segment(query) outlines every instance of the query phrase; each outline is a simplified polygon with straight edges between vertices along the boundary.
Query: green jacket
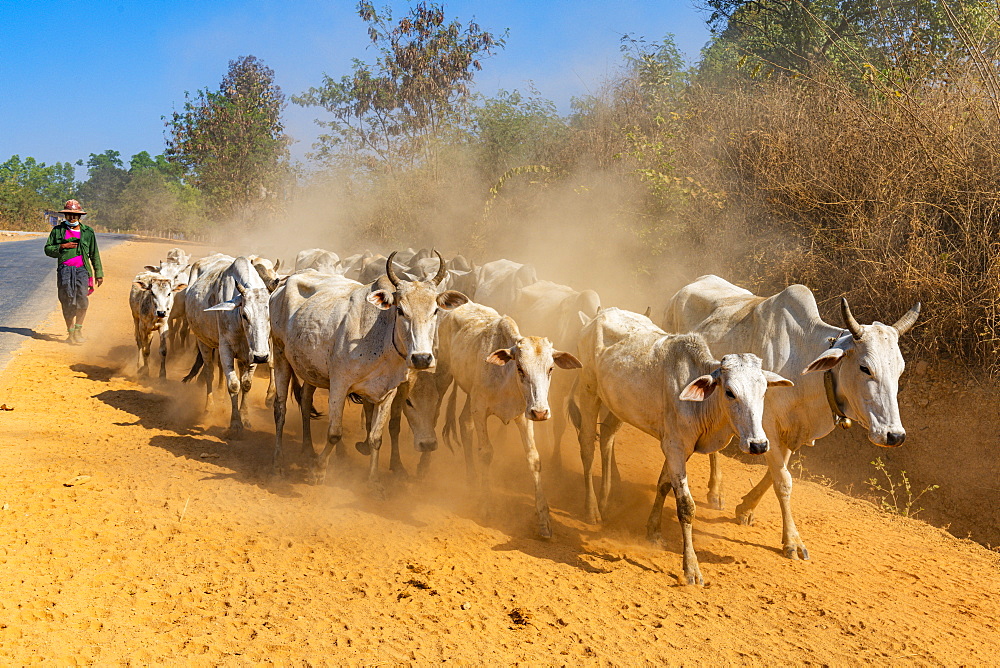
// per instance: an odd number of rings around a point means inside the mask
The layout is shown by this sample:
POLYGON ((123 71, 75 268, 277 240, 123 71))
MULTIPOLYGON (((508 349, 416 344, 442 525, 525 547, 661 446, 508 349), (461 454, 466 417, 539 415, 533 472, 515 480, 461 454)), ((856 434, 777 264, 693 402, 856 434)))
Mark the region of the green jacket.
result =
POLYGON ((83 255, 84 263, 90 277, 102 279, 104 275, 95 234, 93 228, 81 223, 80 227, 81 235, 76 249, 63 249, 59 246, 65 242, 65 234, 68 229, 67 223, 63 222, 56 226, 51 231, 44 249, 45 255, 58 259, 60 263, 74 257, 83 255))

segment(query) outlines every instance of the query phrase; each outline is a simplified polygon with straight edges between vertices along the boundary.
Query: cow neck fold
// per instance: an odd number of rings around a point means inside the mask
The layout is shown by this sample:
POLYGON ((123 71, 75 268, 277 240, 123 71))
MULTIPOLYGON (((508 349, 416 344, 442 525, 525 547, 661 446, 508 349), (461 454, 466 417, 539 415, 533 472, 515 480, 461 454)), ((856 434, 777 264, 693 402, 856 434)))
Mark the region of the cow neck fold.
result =
MULTIPOLYGON (((844 429, 849 429, 853 424, 853 420, 846 415, 837 396, 836 378, 835 378, 832 367, 824 372, 824 380, 825 392, 829 407, 833 415, 835 426, 839 426, 844 429)), ((839 337, 831 341, 830 348, 833 348, 839 337)), ((844 330, 845 334, 849 330, 844 330)))
POLYGON ((393 347, 399 356, 405 361, 408 357, 402 352, 401 352, 396 341, 397 331, 396 325, 397 323, 399 310, 397 305, 393 304, 393 321, 391 329, 391 336, 390 336, 393 347))

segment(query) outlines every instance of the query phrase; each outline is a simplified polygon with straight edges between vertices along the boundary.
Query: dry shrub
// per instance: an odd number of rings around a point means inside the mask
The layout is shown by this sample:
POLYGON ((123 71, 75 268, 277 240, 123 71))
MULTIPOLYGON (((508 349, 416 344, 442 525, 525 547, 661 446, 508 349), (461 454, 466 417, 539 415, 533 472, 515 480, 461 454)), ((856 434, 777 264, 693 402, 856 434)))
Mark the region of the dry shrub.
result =
POLYGON ((833 78, 820 75, 811 78, 774 80, 723 93, 703 89, 691 98, 689 133, 695 150, 687 166, 727 195, 724 223, 746 233, 749 247, 733 265, 735 275, 765 294, 797 281, 812 287, 831 315, 838 296, 846 295, 862 321, 894 321, 916 301, 925 303, 921 324, 906 344, 923 347, 926 353, 984 363, 994 370, 1000 365, 1000 321, 996 305, 1000 292, 1000 210, 998 145, 1000 118, 974 76, 955 76, 949 82, 915 83, 908 89, 862 94, 833 78))

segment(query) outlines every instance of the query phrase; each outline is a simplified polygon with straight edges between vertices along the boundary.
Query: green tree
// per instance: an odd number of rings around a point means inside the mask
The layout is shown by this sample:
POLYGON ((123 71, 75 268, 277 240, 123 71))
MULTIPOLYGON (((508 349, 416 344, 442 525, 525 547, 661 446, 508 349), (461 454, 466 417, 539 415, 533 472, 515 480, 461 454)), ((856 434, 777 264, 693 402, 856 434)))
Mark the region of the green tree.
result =
POLYGON ((166 124, 168 130, 166 158, 183 167, 186 180, 203 192, 213 217, 225 219, 241 219, 249 223, 262 214, 274 211, 280 204, 279 194, 284 185, 287 172, 288 142, 281 117, 285 102, 284 94, 274 81, 274 72, 255 56, 244 56, 230 62, 228 71, 217 91, 200 90, 193 96, 185 94, 184 110, 172 113, 166 124))
POLYGON ((0 165, 0 222, 9 227, 32 229, 40 224, 42 210, 61 208, 65 200, 74 196, 77 185, 72 164, 59 162, 50 166, 29 157, 22 160, 17 154, 0 165))
POLYGON ((565 140, 567 129, 566 121, 558 115, 555 104, 550 100, 544 98, 532 87, 526 95, 516 90, 510 91, 500 90, 496 96, 482 99, 472 110, 472 142, 477 150, 480 169, 488 181, 492 182, 510 168, 532 164, 550 165, 555 160, 559 145, 565 140))
POLYGON ((470 86, 476 71, 482 70, 481 59, 504 46, 504 38, 483 30, 474 21, 463 26, 458 20, 446 21, 443 5, 418 1, 395 25, 390 8, 376 10, 371 1, 358 2, 358 14, 368 25, 368 35, 379 54, 374 64, 353 59, 353 72, 337 80, 325 74, 321 84, 292 99, 297 105, 322 107, 333 116, 333 120, 320 123, 332 130, 317 143, 317 156, 330 159, 343 148, 360 153, 368 162, 390 171, 403 167, 411 167, 422 158, 433 164, 437 156, 435 141, 444 130, 457 124, 470 98, 470 86))
POLYGON ((888 2, 872 2, 868 0, 704 0, 704 6, 711 12, 708 22, 716 37, 705 53, 703 69, 720 73, 737 64, 747 64, 755 74, 763 69, 775 72, 804 73, 817 63, 831 64, 856 75, 869 67, 878 71, 895 70, 910 74, 972 42, 996 44, 997 32, 996 7, 976 0, 892 0, 888 2))

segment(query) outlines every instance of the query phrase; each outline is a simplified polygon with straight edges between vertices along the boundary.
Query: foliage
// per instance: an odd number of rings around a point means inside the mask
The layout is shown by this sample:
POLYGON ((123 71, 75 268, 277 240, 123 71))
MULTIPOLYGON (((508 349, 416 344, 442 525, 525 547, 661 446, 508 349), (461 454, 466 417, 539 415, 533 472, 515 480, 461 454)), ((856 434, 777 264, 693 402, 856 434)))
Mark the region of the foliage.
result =
POLYGON ((361 163, 387 171, 413 167, 422 159, 433 166, 438 154, 436 143, 442 132, 457 123, 470 96, 470 84, 484 57, 503 47, 504 39, 481 29, 474 21, 464 26, 458 20, 446 21, 443 5, 418 1, 395 25, 390 8, 376 9, 370 1, 358 2, 358 14, 368 25, 368 36, 379 53, 373 65, 357 59, 352 61, 353 72, 337 80, 325 74, 321 84, 292 99, 297 105, 322 107, 334 117, 324 123, 332 132, 322 137, 317 145, 317 157, 333 160, 342 148, 361 155, 361 163))
POLYGON ((923 509, 914 506, 923 495, 939 488, 937 484, 927 486, 915 494, 910 481, 905 471, 900 470, 898 481, 888 470, 882 459, 879 457, 870 463, 875 468, 877 475, 870 478, 866 481, 872 492, 880 495, 880 505, 883 510, 906 517, 914 517, 923 509))
POLYGON ((903 0, 885 3, 875 3, 862 0, 705 0, 704 5, 711 13, 708 21, 715 38, 706 53, 703 65, 704 71, 733 73, 741 67, 752 76, 764 72, 797 74, 808 73, 814 65, 836 66, 840 72, 857 78, 867 69, 896 77, 911 74, 949 55, 971 38, 982 46, 996 42, 995 7, 977 0, 903 0))
POLYGON ((241 219, 249 224, 262 214, 275 211, 279 207, 287 173, 287 144, 281 113, 285 103, 284 95, 274 81, 274 72, 254 56, 244 56, 230 62, 228 71, 217 91, 201 90, 192 96, 186 93, 183 111, 173 112, 166 124, 168 131, 166 158, 183 167, 185 178, 203 193, 212 215, 218 219, 241 219))
POLYGON ((18 229, 35 229, 42 223, 41 214, 44 209, 57 210, 62 208, 63 203, 74 195, 76 184, 74 178, 74 169, 71 163, 58 162, 50 166, 37 161, 32 156, 22 160, 19 155, 15 155, 0 165, 0 226, 18 229))
POLYGON ((510 91, 500 90, 495 97, 480 98, 471 110, 472 124, 470 140, 476 151, 480 170, 488 181, 514 167, 533 164, 552 164, 557 158, 558 146, 566 140, 567 122, 559 116, 554 103, 546 99, 532 86, 526 95, 516 90, 510 91))

